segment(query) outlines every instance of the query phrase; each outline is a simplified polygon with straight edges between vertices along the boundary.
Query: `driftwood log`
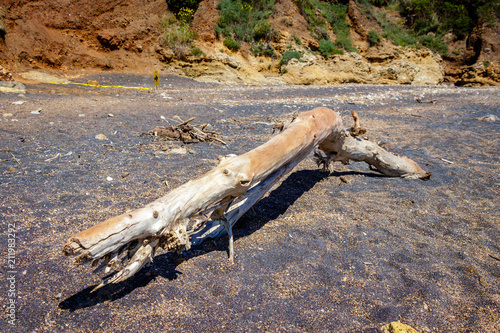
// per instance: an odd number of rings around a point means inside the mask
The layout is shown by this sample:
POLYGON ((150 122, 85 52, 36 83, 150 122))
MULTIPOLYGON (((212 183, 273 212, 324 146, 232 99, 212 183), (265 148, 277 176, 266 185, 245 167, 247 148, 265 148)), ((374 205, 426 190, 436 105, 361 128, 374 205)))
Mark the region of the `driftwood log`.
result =
POLYGON ((151 261, 156 249, 161 247, 169 251, 182 251, 190 248, 191 244, 200 244, 204 239, 217 237, 227 231, 229 238, 229 261, 233 262, 233 242, 232 227, 240 217, 262 198, 281 177, 286 174, 318 147, 315 154, 318 164, 327 169, 333 161, 340 161, 346 164, 350 161, 365 161, 387 176, 421 179, 429 179, 430 173, 424 171, 413 160, 392 154, 372 142, 355 136, 366 131, 360 128, 358 116, 354 112, 355 126, 346 130, 340 116, 333 110, 321 107, 301 114, 280 128, 281 132, 266 143, 242 155, 225 158, 217 167, 202 176, 171 191, 163 197, 143 207, 109 219, 88 229, 71 236, 63 247, 63 253, 74 258, 76 264, 92 263, 96 270, 117 271, 115 275, 104 280, 96 289, 110 283, 117 283, 130 277, 151 261))

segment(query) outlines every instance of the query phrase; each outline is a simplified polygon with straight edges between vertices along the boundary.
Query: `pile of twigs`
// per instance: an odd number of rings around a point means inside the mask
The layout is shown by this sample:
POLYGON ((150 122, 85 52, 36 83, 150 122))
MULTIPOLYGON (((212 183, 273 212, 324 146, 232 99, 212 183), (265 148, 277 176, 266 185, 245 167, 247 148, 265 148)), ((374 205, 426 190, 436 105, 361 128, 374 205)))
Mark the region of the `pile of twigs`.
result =
POLYGON ((212 131, 206 129, 209 124, 193 125, 189 124, 197 117, 193 117, 176 125, 170 126, 169 127, 157 126, 152 130, 142 134, 145 135, 151 135, 151 136, 164 138, 173 141, 180 141, 184 143, 213 142, 214 141, 227 145, 221 138, 223 136, 219 133, 212 131))

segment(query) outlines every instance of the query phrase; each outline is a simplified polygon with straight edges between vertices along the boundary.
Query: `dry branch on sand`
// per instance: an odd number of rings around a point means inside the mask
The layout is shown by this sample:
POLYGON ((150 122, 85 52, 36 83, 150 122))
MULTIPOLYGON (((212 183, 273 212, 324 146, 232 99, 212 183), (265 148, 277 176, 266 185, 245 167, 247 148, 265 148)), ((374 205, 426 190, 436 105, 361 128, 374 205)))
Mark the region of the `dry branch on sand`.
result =
POLYGON ((364 132, 359 123, 359 117, 354 112, 355 126, 346 131, 341 118, 336 112, 327 108, 317 108, 301 114, 280 128, 281 132, 266 143, 242 155, 223 159, 217 167, 202 176, 171 191, 163 197, 143 207, 109 219, 69 238, 63 249, 64 254, 74 257, 75 263, 91 262, 93 266, 99 265, 95 270, 118 271, 115 275, 104 280, 96 289, 108 284, 122 281, 133 275, 152 259, 156 249, 161 247, 169 251, 182 251, 190 248, 191 244, 199 244, 205 239, 220 236, 225 229, 229 235, 230 262, 234 261, 232 227, 240 217, 262 198, 281 177, 286 174, 318 147, 315 153, 318 164, 327 170, 332 162, 340 161, 346 165, 350 161, 365 161, 387 176, 421 179, 430 179, 430 173, 424 171, 413 160, 392 154, 374 143, 355 136, 364 132))
POLYGON ((196 125, 192 125, 189 123, 197 118, 193 117, 176 125, 167 127, 159 126, 148 132, 141 134, 144 135, 150 135, 156 137, 160 137, 174 141, 180 141, 184 143, 189 143, 208 142, 213 141, 221 143, 225 145, 226 144, 221 138, 221 134, 213 131, 207 130, 208 124, 196 125))

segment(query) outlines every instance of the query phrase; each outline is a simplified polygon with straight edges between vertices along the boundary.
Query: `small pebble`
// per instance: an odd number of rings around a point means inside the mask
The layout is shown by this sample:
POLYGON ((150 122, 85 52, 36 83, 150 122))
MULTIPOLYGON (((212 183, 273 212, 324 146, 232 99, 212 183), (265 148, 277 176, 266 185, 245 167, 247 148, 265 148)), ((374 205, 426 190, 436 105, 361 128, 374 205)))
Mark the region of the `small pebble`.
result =
POLYGON ((109 176, 105 179, 107 179, 107 181, 113 181, 113 178, 109 176))
POLYGON ((99 134, 95 136, 95 139, 100 140, 108 140, 108 138, 103 134, 99 134))
POLYGON ((481 121, 488 122, 494 122, 500 119, 497 116, 490 114, 483 117, 479 118, 476 118, 481 121))

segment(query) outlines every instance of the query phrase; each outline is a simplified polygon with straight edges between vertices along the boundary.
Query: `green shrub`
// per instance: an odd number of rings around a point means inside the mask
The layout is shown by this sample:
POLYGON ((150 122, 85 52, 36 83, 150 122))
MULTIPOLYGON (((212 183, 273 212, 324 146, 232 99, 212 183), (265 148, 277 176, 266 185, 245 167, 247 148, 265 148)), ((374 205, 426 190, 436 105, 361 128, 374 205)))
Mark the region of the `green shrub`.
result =
POLYGON ((447 55, 448 53, 448 46, 442 39, 442 38, 430 35, 424 35, 426 36, 422 36, 418 37, 419 42, 423 45, 435 52, 440 54, 447 55))
POLYGON ((271 31, 271 27, 267 20, 260 20, 255 25, 253 29, 253 32, 255 40, 260 40, 264 39, 269 35, 271 31))
POLYGON ((179 44, 187 45, 191 40, 197 38, 197 34, 189 29, 189 26, 186 24, 182 24, 178 22, 170 16, 165 16, 162 21, 164 28, 165 34, 164 41, 166 45, 172 48, 179 44))
POLYGON ((198 48, 192 45, 191 51, 194 56, 200 56, 204 53, 203 52, 200 48, 198 48))
POLYGON ((378 14, 375 11, 371 12, 373 16, 382 27, 384 31, 383 37, 384 37, 390 40, 396 45, 401 46, 415 45, 417 42, 416 38, 412 36, 401 26, 396 25, 390 22, 386 17, 386 13, 378 14))
POLYGON ((295 51, 288 50, 284 52, 281 58, 279 65, 282 66, 288 64, 288 63, 291 59, 295 59, 300 60, 302 56, 302 53, 295 51))
POLYGON ((489 61, 484 61, 482 62, 484 67, 487 68, 488 68, 490 64, 489 61))
POLYGON ((368 0, 368 2, 375 6, 380 7, 388 5, 388 0, 368 0))
POLYGON ((306 20, 308 24, 308 28, 310 31, 313 37, 319 40, 323 38, 323 36, 317 34, 318 31, 327 31, 327 25, 325 20, 316 14, 317 4, 316 0, 294 0, 298 7, 300 13, 306 20), (319 27, 321 30, 316 29, 319 27))
POLYGON ((344 54, 343 50, 337 49, 334 44, 330 41, 325 39, 323 39, 319 41, 319 46, 318 50, 322 55, 326 57, 335 54, 344 54))
POLYGON ((247 42, 258 41, 263 39, 267 40, 272 38, 272 30, 270 25, 267 21, 268 17, 274 12, 274 0, 220 0, 216 7, 219 11, 219 18, 214 28, 217 34, 224 37, 233 39, 240 42, 247 42))
POLYGON ((254 56, 268 56, 266 57, 276 58, 277 56, 275 51, 271 44, 267 43, 265 43, 259 42, 261 43, 256 44, 251 47, 251 51, 254 56))
POLYGON ((405 17, 407 26, 411 29, 415 35, 420 36, 432 31, 437 35, 442 35, 451 30, 458 39, 462 39, 468 36, 480 18, 487 22, 494 23, 494 15, 500 14, 500 8, 498 0, 455 0, 451 1, 421 0, 395 0, 398 6, 401 15, 405 17))
POLYGON ((223 43, 227 48, 233 51, 237 51, 241 47, 241 43, 236 41, 231 38, 226 38, 223 43))
POLYGON ((286 26, 291 27, 293 26, 293 20, 291 19, 283 18, 282 21, 286 26))
POLYGON ((367 36, 368 41, 370 45, 371 46, 378 45, 380 42, 381 38, 377 31, 373 29, 371 30, 370 30, 367 36))
POLYGON ((201 0, 166 0, 169 10, 177 16, 180 13, 183 8, 185 9, 189 9, 193 11, 193 13, 196 12, 196 11, 201 0))
POLYGON ((297 45, 302 45, 302 41, 301 41, 300 37, 299 37, 295 35, 292 36, 292 37, 297 45))
MULTIPOLYGON (((335 2, 322 2, 315 0, 314 4, 315 3, 332 28, 336 35, 335 46, 343 49, 349 52, 357 52, 356 48, 352 44, 350 37, 350 27, 346 19, 348 7, 349 5, 335 2)), ((322 39, 328 39, 324 35, 322 39)))

